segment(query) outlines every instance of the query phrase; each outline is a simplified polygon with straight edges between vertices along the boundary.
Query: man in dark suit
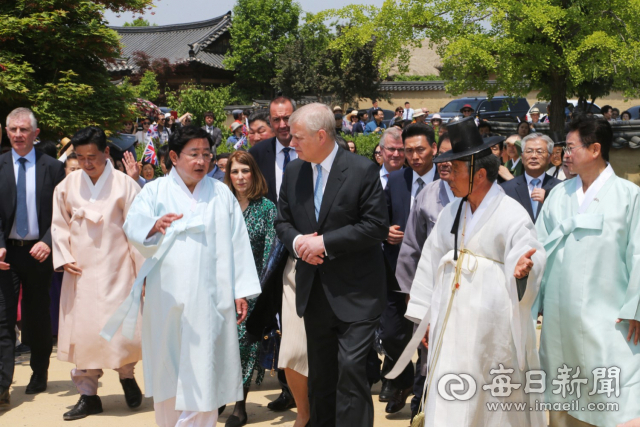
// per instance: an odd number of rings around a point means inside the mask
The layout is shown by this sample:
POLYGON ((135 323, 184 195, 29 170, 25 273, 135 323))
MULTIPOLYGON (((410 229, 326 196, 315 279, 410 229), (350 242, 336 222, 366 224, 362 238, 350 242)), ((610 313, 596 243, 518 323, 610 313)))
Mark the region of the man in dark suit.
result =
POLYGON ((270 114, 269 118, 272 128, 276 135, 275 137, 263 141, 251 148, 249 152, 255 158, 257 163, 267 182, 268 190, 267 198, 277 205, 278 196, 284 172, 289 162, 297 158, 296 151, 290 147, 291 137, 289 122, 289 118, 295 109, 294 103, 291 99, 284 97, 278 97, 270 102, 269 107, 270 114))
POLYGON ((222 141, 222 134, 219 128, 214 126, 214 117, 213 112, 209 111, 204 113, 205 126, 202 127, 202 129, 207 131, 213 142, 213 146, 216 150, 220 145, 222 141))
POLYGON ((336 142, 333 112, 326 105, 315 103, 303 107, 290 117, 292 145, 301 159, 289 164, 280 192, 276 232, 289 251, 298 258, 296 270, 296 303, 298 315, 304 318, 308 345, 309 369, 309 395, 311 411, 311 426, 373 426, 373 404, 366 373, 366 359, 373 342, 374 333, 385 305, 386 284, 381 243, 387 238, 389 223, 377 166, 365 158, 340 149, 336 142))
POLYGON ((549 166, 551 153, 553 152, 554 143, 552 139, 546 135, 538 133, 527 135, 522 141, 523 152, 521 157, 524 168, 524 174, 516 177, 513 179, 500 184, 504 190, 506 194, 516 200, 526 209, 532 220, 535 224, 538 215, 542 208, 545 198, 554 187, 561 182, 561 181, 545 173, 549 166))
POLYGON ((15 327, 20 286, 22 284, 22 341, 32 348, 30 363, 33 373, 26 389, 27 395, 46 391, 49 362, 52 346, 49 287, 53 271, 51 252, 51 231, 53 193, 55 186, 65 178, 65 172, 62 163, 34 149, 34 142, 39 132, 35 118, 29 109, 19 108, 10 113, 7 119, 7 133, 13 149, 0 157, 0 406, 9 406, 9 389, 14 375, 14 349, 16 338, 15 327))
MULTIPOLYGON (((425 186, 439 178, 437 170, 432 161, 437 150, 433 129, 423 124, 414 124, 405 128, 402 133, 405 155, 410 167, 393 172, 389 176, 385 192, 390 224, 389 236, 383 247, 387 270, 387 306, 381 318, 381 337, 383 347, 388 355, 385 359, 382 370, 383 376, 390 371, 411 338, 413 330, 413 323, 404 317, 406 310, 406 295, 401 293, 395 274, 400 249, 410 212, 416 198, 425 186)), ((411 393, 414 375, 413 367, 410 363, 403 373, 393 380, 384 380, 380 400, 387 402, 386 413, 394 413, 400 411, 405 405, 407 396, 411 393)))
MULTIPOLYGON (((295 110, 294 102, 289 98, 280 96, 272 100, 269 105, 269 120, 271 129, 275 132, 275 137, 263 140, 249 149, 249 153, 254 157, 267 182, 268 192, 266 197, 277 205, 279 192, 285 169, 291 161, 297 159, 297 155, 294 149, 290 147, 291 137, 289 123, 289 118, 295 110)), ((276 411, 282 411, 296 406, 291 392, 288 387, 284 369, 280 370, 277 375, 282 387, 282 392, 276 400, 268 404, 269 409, 276 411)), ((282 296, 281 291, 279 296, 274 297, 281 303, 282 296)), ((274 288, 282 290, 281 286, 274 288)), ((282 275, 278 275, 281 281, 282 275)))

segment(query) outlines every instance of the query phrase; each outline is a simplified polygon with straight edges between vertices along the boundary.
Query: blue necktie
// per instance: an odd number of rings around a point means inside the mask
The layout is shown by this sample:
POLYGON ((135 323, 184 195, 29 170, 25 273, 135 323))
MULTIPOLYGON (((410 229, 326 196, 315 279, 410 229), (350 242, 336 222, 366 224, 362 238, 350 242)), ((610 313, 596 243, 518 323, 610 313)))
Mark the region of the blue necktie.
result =
POLYGON ((26 165, 27 159, 22 157, 17 160, 21 163, 18 168, 17 193, 16 222, 16 231, 19 236, 23 238, 28 234, 29 230, 27 206, 26 176, 26 165))
POLYGON ((316 165, 318 173, 314 191, 314 197, 315 215, 317 221, 318 219, 323 196, 322 183, 322 166, 320 164, 316 165))
POLYGON ((290 161, 290 155, 289 153, 291 149, 290 147, 286 147, 282 149, 282 150, 284 154, 283 173, 284 174, 287 165, 290 161))
MULTIPOLYGON (((531 202, 534 218, 536 218, 537 214, 538 204, 539 202, 532 199, 531 202)), ((535 190, 537 186, 541 181, 537 178, 530 181, 532 182, 530 183, 532 187, 531 191, 535 190)))

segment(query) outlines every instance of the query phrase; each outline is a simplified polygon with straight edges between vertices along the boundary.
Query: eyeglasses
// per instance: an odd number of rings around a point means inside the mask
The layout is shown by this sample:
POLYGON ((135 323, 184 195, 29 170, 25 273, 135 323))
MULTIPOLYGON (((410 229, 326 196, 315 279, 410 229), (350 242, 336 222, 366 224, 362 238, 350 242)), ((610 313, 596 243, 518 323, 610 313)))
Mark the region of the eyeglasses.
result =
POLYGON ((530 155, 534 153, 540 156, 542 156, 548 153, 546 150, 540 149, 536 150, 530 149, 528 149, 524 151, 525 154, 530 155))
POLYGON ((567 146, 562 148, 565 154, 570 156, 571 154, 572 156, 572 151, 575 150, 586 147, 585 145, 583 145, 579 146, 571 147, 567 146))
POLYGON ((385 145, 384 149, 388 152, 392 154, 397 151, 399 154, 403 154, 405 153, 405 149, 403 148, 394 148, 386 147, 385 145))
POLYGON ((143 122, 143 125, 148 125, 146 126, 150 125, 150 122, 143 122))

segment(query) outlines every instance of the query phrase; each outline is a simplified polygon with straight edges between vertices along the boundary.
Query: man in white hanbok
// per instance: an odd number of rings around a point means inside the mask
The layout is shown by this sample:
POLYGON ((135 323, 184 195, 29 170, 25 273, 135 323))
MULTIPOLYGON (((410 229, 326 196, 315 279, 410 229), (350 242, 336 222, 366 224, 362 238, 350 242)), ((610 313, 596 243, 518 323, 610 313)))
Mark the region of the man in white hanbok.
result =
POLYGON ((437 157, 436 163, 452 161, 451 189, 456 197, 463 197, 444 208, 424 246, 412 286, 406 316, 420 325, 407 351, 414 352, 420 339, 427 333, 429 345, 428 372, 423 406, 425 426, 544 426, 543 413, 537 410, 532 403, 540 394, 525 395, 525 371, 539 368, 534 325, 529 313, 537 294, 544 266, 544 251, 537 240, 533 223, 520 204, 508 197, 495 182, 499 168, 499 160, 491 154, 490 147, 500 141, 500 137, 481 138, 473 119, 469 117, 448 127, 452 150, 437 157), (514 387, 493 388, 494 376, 506 375, 514 387), (525 403, 526 410, 519 411, 505 406, 491 409, 493 404, 525 403), (503 367, 506 373, 496 372, 503 367))
POLYGON ((153 396, 157 424, 162 427, 215 426, 220 406, 243 399, 240 357, 236 323, 241 323, 247 315, 247 298, 256 297, 261 291, 253 259, 248 235, 240 206, 226 185, 206 176, 212 153, 206 131, 194 126, 186 126, 173 133, 169 141, 169 155, 174 166, 168 176, 149 183, 145 186, 130 208, 124 228, 129 239, 146 259, 130 296, 120 307, 103 330, 102 335, 109 340, 122 324, 122 335, 128 336, 134 333, 136 315, 142 294, 142 281, 146 277, 145 306, 143 311, 142 344, 146 396, 153 396))

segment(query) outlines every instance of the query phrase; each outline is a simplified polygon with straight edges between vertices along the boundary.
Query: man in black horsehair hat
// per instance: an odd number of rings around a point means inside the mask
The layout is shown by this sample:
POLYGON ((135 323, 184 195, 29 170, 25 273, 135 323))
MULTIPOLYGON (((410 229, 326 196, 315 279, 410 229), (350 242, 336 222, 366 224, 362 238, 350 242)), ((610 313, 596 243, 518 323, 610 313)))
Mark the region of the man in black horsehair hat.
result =
MULTIPOLYGON (((544 412, 535 410, 533 402, 539 395, 525 392, 525 372, 539 368, 535 330, 531 315, 531 308, 537 295, 545 265, 545 252, 537 237, 533 222, 520 204, 506 195, 496 181, 500 164, 498 158, 492 155, 490 147, 500 142, 502 137, 482 138, 471 116, 447 126, 453 149, 435 158, 435 163, 452 162, 451 188, 455 196, 461 199, 446 206, 424 246, 412 287, 406 317, 420 324, 407 351, 412 354, 422 338, 427 337, 429 345, 429 371, 425 386, 423 413, 426 426, 546 426, 544 412), (521 402, 529 401, 532 411, 491 411, 487 408, 494 403, 521 402), (508 393, 499 392, 499 387, 493 387, 494 378, 502 374, 508 375, 514 385, 508 393), (446 387, 449 381, 464 382, 463 387, 446 387)), ((404 354, 388 377, 401 369, 404 354)))

